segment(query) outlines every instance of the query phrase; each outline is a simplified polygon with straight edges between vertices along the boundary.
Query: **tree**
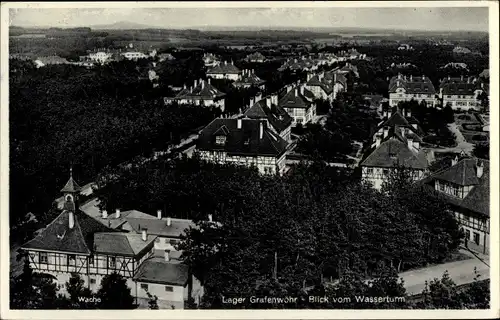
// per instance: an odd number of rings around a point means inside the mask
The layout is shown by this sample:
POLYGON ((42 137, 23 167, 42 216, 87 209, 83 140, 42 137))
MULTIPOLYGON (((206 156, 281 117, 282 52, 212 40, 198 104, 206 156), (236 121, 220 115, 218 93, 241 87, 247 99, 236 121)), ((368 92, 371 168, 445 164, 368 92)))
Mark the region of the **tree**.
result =
POLYGON ((159 308, 158 304, 157 303, 158 297, 155 295, 150 294, 147 290, 146 292, 149 300, 148 301, 148 305, 149 309, 154 310, 158 310, 159 308))
POLYGON ((115 272, 113 274, 107 275, 103 278, 101 282, 101 286, 97 294, 97 297, 100 298, 99 309, 130 309, 134 308, 134 299, 131 294, 131 289, 127 286, 126 281, 122 276, 115 272))
POLYGON ((96 305, 82 302, 82 299, 90 299, 93 295, 91 291, 86 287, 85 288, 85 283, 83 279, 77 273, 73 273, 70 278, 68 282, 66 282, 66 289, 69 295, 69 300, 74 307, 79 309, 83 309, 96 307, 96 305))
POLYGON ((473 155, 476 157, 484 159, 489 159, 489 143, 476 143, 474 146, 473 151, 473 155))

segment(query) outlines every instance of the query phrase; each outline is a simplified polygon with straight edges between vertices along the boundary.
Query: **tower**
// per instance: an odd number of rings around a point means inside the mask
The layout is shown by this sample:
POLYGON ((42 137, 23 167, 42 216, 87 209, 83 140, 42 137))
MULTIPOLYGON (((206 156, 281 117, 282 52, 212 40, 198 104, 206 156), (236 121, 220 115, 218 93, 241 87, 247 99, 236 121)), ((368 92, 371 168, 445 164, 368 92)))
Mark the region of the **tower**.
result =
POLYGON ((70 175, 69 179, 65 185, 61 190, 63 194, 64 198, 64 204, 63 208, 64 210, 75 211, 79 193, 80 193, 81 189, 81 188, 74 180, 72 174, 72 168, 70 168, 70 175))

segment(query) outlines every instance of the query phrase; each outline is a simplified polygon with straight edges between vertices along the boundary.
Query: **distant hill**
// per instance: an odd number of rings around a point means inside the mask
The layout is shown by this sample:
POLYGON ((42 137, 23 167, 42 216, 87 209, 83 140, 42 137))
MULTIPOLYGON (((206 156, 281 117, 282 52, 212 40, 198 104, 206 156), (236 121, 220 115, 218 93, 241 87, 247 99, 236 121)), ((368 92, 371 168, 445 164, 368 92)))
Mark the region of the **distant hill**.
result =
POLYGON ((112 24, 95 25, 91 25, 92 30, 129 30, 136 29, 134 30, 149 29, 163 29, 162 27, 158 27, 142 24, 124 21, 120 21, 112 24))

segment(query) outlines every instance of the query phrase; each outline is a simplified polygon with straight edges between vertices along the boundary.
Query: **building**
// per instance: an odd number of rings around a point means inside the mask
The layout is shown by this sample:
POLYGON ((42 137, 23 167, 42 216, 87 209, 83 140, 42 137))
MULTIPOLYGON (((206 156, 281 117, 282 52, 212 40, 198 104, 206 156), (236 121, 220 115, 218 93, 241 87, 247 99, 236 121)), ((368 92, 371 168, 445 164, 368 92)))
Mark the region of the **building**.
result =
POLYGON ((120 54, 125 58, 129 60, 135 60, 148 58, 150 56, 141 52, 135 51, 127 51, 129 52, 124 52, 120 54))
POLYGON ((285 161, 287 146, 287 142, 272 130, 270 128, 266 120, 246 119, 219 118, 214 120, 202 130, 199 136, 196 149, 200 155, 201 159, 222 164, 231 163, 251 167, 256 167, 261 174, 280 174, 284 172, 285 168, 285 161))
POLYGON ((381 141, 387 138, 391 129, 397 128, 400 134, 404 137, 413 139, 413 143, 419 148, 419 144, 422 143, 422 138, 425 134, 418 120, 411 115, 411 110, 400 110, 396 107, 389 110, 384 110, 382 114, 382 121, 378 125, 373 136, 373 141, 372 148, 376 143, 379 137, 381 141))
POLYGON ((278 105, 286 111, 293 119, 292 126, 296 126, 298 124, 305 125, 305 124, 313 121, 316 115, 316 106, 314 102, 315 97, 313 93, 307 89, 306 89, 304 84, 294 86, 288 85, 283 93, 279 96, 278 105))
POLYGON ((113 55, 113 53, 104 51, 98 51, 94 52, 90 52, 87 57, 88 57, 88 59, 94 62, 103 64, 107 62, 112 59, 113 55))
POLYGON ((457 69, 462 69, 466 71, 468 71, 468 68, 466 63, 463 63, 451 62, 442 67, 442 69, 448 69, 446 68, 457 69))
POLYGON ((426 102, 428 106, 436 106, 436 91, 430 79, 424 75, 420 77, 415 77, 411 75, 407 77, 400 74, 390 79, 389 88, 389 106, 397 106, 400 101, 409 101, 414 100, 420 103, 424 101, 426 102))
POLYGON ((447 77, 441 81, 439 95, 442 100, 442 105, 445 106, 449 105, 453 110, 481 110, 481 104, 477 97, 484 91, 484 84, 475 78, 469 77, 464 78, 463 76, 461 77, 447 77))
POLYGON ((265 90, 265 81, 261 79, 255 74, 253 68, 252 70, 244 69, 241 74, 239 78, 239 79, 234 82, 233 81, 233 86, 241 88, 247 88, 254 87, 258 88, 262 90, 265 90))
POLYGON ((38 68, 50 65, 69 64, 69 62, 64 58, 57 56, 43 56, 45 57, 40 57, 36 58, 34 62, 36 67, 38 68))
POLYGON ((302 57, 291 59, 287 59, 278 70, 279 71, 283 71, 287 69, 288 69, 294 72, 299 71, 314 71, 318 69, 318 63, 312 59, 309 58, 305 56, 300 56, 302 57))
POLYGON ((347 90, 347 81, 344 75, 340 73, 332 72, 322 72, 316 75, 311 74, 307 74, 307 81, 305 85, 306 89, 313 93, 315 99, 321 99, 325 100, 332 101, 337 97, 337 93, 347 90))
POLYGON ((61 191, 64 196, 64 206, 62 212, 33 239, 22 245, 21 249, 27 253, 27 258, 33 271, 51 275, 59 288, 61 293, 67 295, 66 283, 74 272, 79 275, 87 288, 94 292, 99 289, 101 281, 105 276, 115 272, 124 277, 133 297, 139 305, 147 304, 147 291, 149 286, 163 289, 163 293, 158 292, 158 305, 173 306, 178 309, 182 309, 188 297, 193 297, 198 303, 203 293, 202 286, 179 259, 170 259, 170 250, 164 250, 162 257, 162 269, 157 269, 152 273, 148 272, 151 264, 156 264, 159 259, 155 255, 155 245, 157 236, 149 234, 147 228, 141 227, 139 232, 125 232, 109 227, 78 209, 78 197, 81 189, 71 176, 69 180, 61 191))
POLYGON ((166 104, 176 103, 181 104, 191 104, 203 106, 212 106, 221 108, 222 112, 224 111, 225 101, 225 94, 220 91, 212 85, 210 79, 206 80, 200 79, 194 81, 194 85, 189 88, 188 89, 185 85, 182 91, 178 93, 175 97, 171 98, 168 97, 164 98, 165 105, 166 104))
POLYGON ((453 53, 458 54, 470 54, 471 52, 471 50, 465 47, 457 46, 453 49, 453 53))
POLYGON ((284 140, 289 143, 291 142, 291 128, 293 120, 291 116, 281 107, 278 104, 278 95, 276 94, 261 99, 254 103, 253 99, 251 99, 249 108, 243 113, 243 118, 258 120, 267 121, 267 127, 280 136, 284 140))
POLYGON ((215 66, 211 68, 207 71, 207 77, 210 77, 216 79, 226 79, 236 81, 240 79, 241 75, 241 70, 240 70, 235 66, 234 66, 233 62, 229 63, 226 61, 223 63, 215 66))
POLYGON ((413 181, 417 181, 423 179, 427 173, 428 167, 427 155, 420 147, 420 142, 416 139, 414 134, 405 134, 405 129, 396 125, 392 127, 389 127, 387 131, 384 130, 383 135, 377 134, 375 137, 376 141, 371 147, 367 157, 362 161, 360 165, 362 172, 362 181, 369 183, 377 190, 381 190, 383 184, 391 174, 394 174, 399 167, 404 167, 412 172, 413 181))
POLYGON ((413 47, 411 45, 407 44, 401 44, 398 48, 398 50, 413 50, 413 47))
POLYGON ((220 61, 218 57, 211 53, 205 53, 203 57, 203 60, 205 67, 210 67, 208 68, 214 67, 220 64, 220 61))
POLYGON ((257 52, 247 55, 246 60, 247 61, 253 63, 262 63, 266 61, 266 57, 259 52, 257 52))
POLYGON ((158 55, 158 61, 161 62, 166 61, 170 61, 175 60, 175 58, 172 54, 168 53, 162 53, 158 55))
POLYGON ((426 186, 442 195, 444 200, 449 203, 461 228, 465 235, 465 245, 470 249, 483 253, 488 254, 489 250, 490 216, 489 206, 490 200, 489 193, 489 161, 466 156, 460 159, 456 157, 452 160, 451 165, 433 174, 421 182, 426 186))

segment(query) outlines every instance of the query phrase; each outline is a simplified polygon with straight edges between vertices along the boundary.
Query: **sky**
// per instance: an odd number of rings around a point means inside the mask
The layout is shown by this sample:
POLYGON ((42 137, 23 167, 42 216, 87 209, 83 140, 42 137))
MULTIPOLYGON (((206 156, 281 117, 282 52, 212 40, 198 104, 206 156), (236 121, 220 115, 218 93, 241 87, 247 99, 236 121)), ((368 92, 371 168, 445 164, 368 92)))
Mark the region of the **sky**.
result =
POLYGON ((26 27, 91 27, 95 25, 107 25, 123 21, 157 27, 170 28, 211 27, 249 27, 266 29, 276 27, 313 28, 334 27, 352 27, 413 30, 435 30, 452 31, 457 30, 488 31, 488 8, 473 7, 386 8, 274 8, 112 8, 100 9, 96 8, 16 9, 10 9, 10 25, 26 27))

